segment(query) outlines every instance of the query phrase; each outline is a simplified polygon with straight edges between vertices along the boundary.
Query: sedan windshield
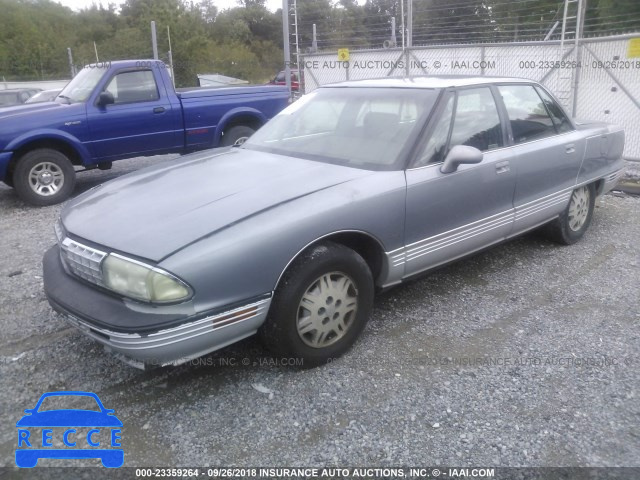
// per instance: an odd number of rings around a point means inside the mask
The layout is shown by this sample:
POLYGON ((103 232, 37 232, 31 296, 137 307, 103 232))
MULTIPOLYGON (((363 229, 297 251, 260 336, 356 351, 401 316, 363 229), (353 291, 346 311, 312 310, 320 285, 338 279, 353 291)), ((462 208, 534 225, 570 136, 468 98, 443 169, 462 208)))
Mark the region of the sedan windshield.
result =
POLYGON ((319 89, 303 97, 276 116, 244 143, 244 148, 257 150, 371 170, 390 170, 398 167, 401 153, 412 133, 423 124, 437 97, 437 91, 428 89, 372 88, 358 87, 332 88, 319 89))

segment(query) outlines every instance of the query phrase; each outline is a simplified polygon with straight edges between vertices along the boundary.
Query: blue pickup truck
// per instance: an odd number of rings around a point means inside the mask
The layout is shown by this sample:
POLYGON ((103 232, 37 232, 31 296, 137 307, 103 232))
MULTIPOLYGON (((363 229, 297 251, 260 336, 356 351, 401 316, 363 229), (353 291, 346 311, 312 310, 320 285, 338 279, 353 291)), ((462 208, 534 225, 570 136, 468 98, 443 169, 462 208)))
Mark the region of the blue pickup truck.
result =
POLYGON ((128 60, 87 66, 79 72, 52 102, 0 109, 0 180, 12 187, 25 202, 35 205, 52 205, 65 200, 73 192, 76 172, 97 168, 105 170, 111 168, 113 160, 170 153, 182 153, 240 143, 288 104, 289 95, 285 87, 263 86, 175 89, 165 64, 151 60, 128 60))

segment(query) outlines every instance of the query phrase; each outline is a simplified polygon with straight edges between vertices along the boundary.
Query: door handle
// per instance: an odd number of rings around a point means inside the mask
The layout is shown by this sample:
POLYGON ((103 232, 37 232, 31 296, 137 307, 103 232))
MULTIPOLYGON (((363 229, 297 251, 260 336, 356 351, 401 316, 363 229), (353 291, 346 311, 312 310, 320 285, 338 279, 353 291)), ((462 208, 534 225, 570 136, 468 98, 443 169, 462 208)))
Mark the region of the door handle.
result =
POLYGON ((575 151, 575 145, 573 144, 569 144, 565 145, 565 152, 568 154, 574 153, 575 151))
POLYGON ((510 166, 509 161, 503 161, 495 164, 496 173, 499 174, 506 173, 510 171, 510 166))
POLYGON ((153 110, 154 113, 161 113, 165 112, 165 108, 163 107, 155 107, 153 110))

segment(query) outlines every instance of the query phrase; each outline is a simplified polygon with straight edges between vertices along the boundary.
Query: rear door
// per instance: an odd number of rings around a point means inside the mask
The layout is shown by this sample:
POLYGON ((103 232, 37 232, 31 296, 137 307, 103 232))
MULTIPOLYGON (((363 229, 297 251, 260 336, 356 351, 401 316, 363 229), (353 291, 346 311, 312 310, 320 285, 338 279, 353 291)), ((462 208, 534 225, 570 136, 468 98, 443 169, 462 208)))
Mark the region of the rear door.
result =
POLYGON ((446 262, 504 239, 512 229, 515 176, 509 165, 514 152, 506 146, 505 120, 496 104, 494 91, 489 85, 455 90, 447 93, 440 103, 440 110, 425 137, 423 145, 419 147, 413 163, 406 173, 407 181, 405 247, 402 259, 405 263, 405 274, 410 275, 446 262), (470 145, 484 152, 482 163, 473 165, 462 165, 454 172, 445 174, 439 170, 448 152, 454 145, 470 145))
POLYGON ((97 105, 97 95, 87 107, 87 112, 91 137, 91 145, 95 158, 104 160, 137 154, 147 155, 179 148, 183 143, 183 134, 181 122, 181 109, 169 101, 164 85, 158 85, 151 69, 134 68, 117 71, 105 81, 100 91, 107 91, 113 95, 115 103, 104 106, 97 105))
POLYGON ((514 157, 511 162, 513 169, 518 173, 514 197, 515 216, 513 235, 548 221, 566 208, 577 177, 584 153, 585 143, 563 111, 546 91, 528 84, 498 85, 499 100, 503 103, 509 120, 508 125, 509 142, 513 145, 514 157))

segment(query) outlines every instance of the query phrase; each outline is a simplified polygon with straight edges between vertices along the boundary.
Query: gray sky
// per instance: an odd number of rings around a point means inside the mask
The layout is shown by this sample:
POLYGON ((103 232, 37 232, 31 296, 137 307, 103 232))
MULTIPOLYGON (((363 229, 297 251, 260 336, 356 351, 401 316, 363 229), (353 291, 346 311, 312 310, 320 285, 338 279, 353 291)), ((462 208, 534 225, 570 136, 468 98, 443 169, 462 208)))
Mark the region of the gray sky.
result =
MULTIPOLYGON (((71 8, 74 10, 79 10, 83 8, 90 7, 93 3, 100 4, 107 6, 110 0, 53 0, 63 5, 71 8)), ((213 3, 221 10, 238 6, 237 0, 214 0, 213 3)), ((266 3, 267 8, 274 11, 282 6, 282 0, 267 0, 266 3)), ((124 2, 117 0, 112 0, 112 3, 120 4, 124 2)))

